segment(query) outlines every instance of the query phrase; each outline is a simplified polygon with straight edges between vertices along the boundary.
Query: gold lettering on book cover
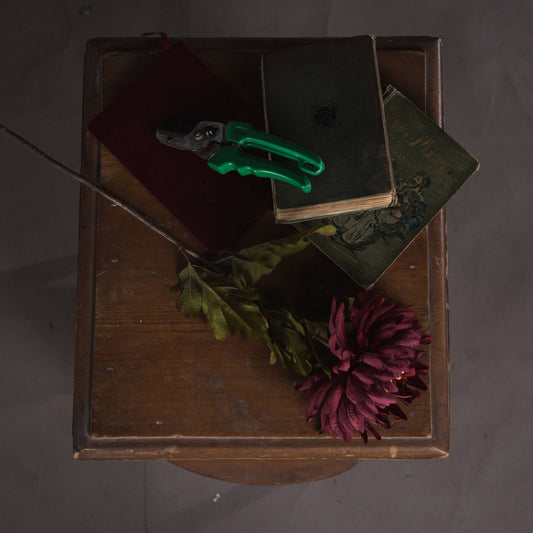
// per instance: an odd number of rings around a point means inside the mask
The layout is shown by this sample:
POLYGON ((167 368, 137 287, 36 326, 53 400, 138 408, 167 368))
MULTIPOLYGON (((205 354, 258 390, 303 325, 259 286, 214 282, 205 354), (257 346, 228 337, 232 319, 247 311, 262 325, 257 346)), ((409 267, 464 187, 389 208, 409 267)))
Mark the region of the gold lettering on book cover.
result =
POLYGON ((424 133, 414 141, 406 144, 410 147, 420 146, 420 154, 423 156, 434 165, 442 170, 447 174, 455 181, 457 178, 457 172, 440 154, 430 148, 435 144, 435 140, 431 138, 428 134, 424 133))

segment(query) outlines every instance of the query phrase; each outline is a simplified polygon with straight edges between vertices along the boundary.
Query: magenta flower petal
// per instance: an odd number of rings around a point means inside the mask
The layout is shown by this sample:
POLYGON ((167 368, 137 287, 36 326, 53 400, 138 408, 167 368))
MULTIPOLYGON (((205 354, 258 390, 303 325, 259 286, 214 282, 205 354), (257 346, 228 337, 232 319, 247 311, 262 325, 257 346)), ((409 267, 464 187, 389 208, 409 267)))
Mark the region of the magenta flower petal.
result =
POLYGON ((368 365, 369 365, 374 368, 381 370, 382 369, 386 366, 383 360, 377 356, 373 355, 369 353, 366 353, 361 356, 361 360, 368 365))
POLYGON ((355 298, 349 313, 350 329, 346 327, 345 306, 333 300, 330 313, 328 347, 340 362, 332 368, 332 378, 321 372, 310 377, 298 390, 305 391, 308 420, 320 416, 321 432, 326 432, 347 442, 358 432, 365 443, 370 433, 377 439, 381 438, 374 426, 390 427, 389 415, 398 420, 406 420, 406 415, 397 404, 398 400, 408 404, 427 388, 420 376, 427 372, 428 367, 419 361, 419 357, 425 353, 419 346, 431 343, 431 337, 423 332, 414 311, 405 307, 400 307, 380 297, 361 292, 355 298))
POLYGON ((371 385, 375 382, 374 381, 373 377, 369 375, 364 371, 358 370, 352 370, 352 375, 357 377, 362 383, 367 385, 371 385))
POLYGON ((349 358, 344 361, 338 365, 337 365, 332 368, 333 372, 337 373, 344 372, 348 371, 351 365, 351 362, 349 358))
POLYGON ((332 382, 319 382, 317 387, 314 388, 309 396, 309 400, 307 406, 306 415, 306 419, 309 421, 313 419, 316 415, 321 407, 323 401, 326 395, 332 386, 332 382))

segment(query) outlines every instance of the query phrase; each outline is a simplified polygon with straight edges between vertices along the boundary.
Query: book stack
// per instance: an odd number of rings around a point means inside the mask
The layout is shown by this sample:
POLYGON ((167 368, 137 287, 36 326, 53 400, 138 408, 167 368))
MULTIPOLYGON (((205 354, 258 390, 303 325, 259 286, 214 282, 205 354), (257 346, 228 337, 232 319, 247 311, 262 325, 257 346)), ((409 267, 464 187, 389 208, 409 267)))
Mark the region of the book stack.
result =
POLYGON ((326 166, 324 173, 311 178, 312 190, 307 195, 285 184, 273 183, 273 196, 274 212, 277 222, 293 222, 365 209, 390 206, 395 200, 395 188, 387 140, 374 37, 362 37, 335 39, 317 43, 279 49, 264 54, 262 64, 264 103, 267 127, 271 133, 294 142, 320 155, 326 166))
POLYGON ((312 179, 313 191, 308 195, 273 183, 274 213, 278 222, 291 222, 301 231, 331 223, 337 228, 337 233, 330 237, 315 235, 310 237, 314 244, 364 289, 371 287, 440 210, 458 189, 479 167, 478 161, 473 157, 395 88, 388 87, 383 96, 376 64, 375 39, 370 36, 334 39, 323 42, 277 50, 264 54, 262 67, 265 116, 270 132, 312 149, 324 159, 326 171, 312 179))
POLYGON ((177 42, 126 91, 107 107, 90 125, 90 130, 171 213, 175 215, 211 253, 232 247, 272 205, 276 222, 292 224, 301 231, 327 224, 336 225, 337 233, 330 237, 314 235, 310 238, 316 246, 361 286, 370 288, 478 167, 479 163, 397 90, 391 87, 383 94, 377 62, 375 38, 370 36, 319 40, 306 44, 278 47, 263 53, 261 66, 264 118, 267 131, 318 154, 325 162, 325 172, 311 177, 312 191, 307 194, 285 183, 240 176, 235 171, 223 176, 210 169, 204 161, 191 152, 169 149, 156 141, 155 130, 174 118, 184 121, 242 121, 262 130, 263 121, 229 85, 219 78, 183 43, 177 42))

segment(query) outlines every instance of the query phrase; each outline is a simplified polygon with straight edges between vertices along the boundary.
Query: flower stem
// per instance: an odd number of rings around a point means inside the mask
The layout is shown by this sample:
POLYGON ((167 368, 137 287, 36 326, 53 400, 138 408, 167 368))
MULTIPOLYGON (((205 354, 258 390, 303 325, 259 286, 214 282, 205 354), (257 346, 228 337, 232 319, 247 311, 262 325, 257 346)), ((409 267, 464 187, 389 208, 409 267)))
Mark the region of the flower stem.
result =
POLYGON ((79 182, 83 185, 107 199, 127 212, 141 222, 176 246, 178 249, 188 260, 187 255, 198 259, 202 259, 200 255, 186 246, 186 245, 171 235, 159 226, 146 215, 130 204, 117 196, 111 193, 54 159, 31 143, 0 123, 0 131, 17 142, 21 144, 27 149, 37 155, 56 168, 79 182))
POLYGON ((329 348, 329 345, 327 340, 322 337, 318 335, 311 335, 311 339, 328 348, 329 348))

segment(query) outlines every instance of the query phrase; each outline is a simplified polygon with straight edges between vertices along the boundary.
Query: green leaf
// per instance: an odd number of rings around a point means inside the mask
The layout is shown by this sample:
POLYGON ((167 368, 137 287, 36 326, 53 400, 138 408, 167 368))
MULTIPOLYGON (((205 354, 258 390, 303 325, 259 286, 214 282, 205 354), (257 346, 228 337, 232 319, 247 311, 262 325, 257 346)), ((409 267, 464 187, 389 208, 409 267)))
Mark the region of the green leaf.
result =
POLYGON ((234 278, 240 286, 248 286, 253 285, 263 276, 270 274, 283 258, 290 256, 304 249, 310 242, 305 238, 314 233, 325 235, 331 235, 335 233, 335 227, 331 225, 327 225, 316 229, 296 234, 287 238, 262 243, 240 251, 231 256, 232 273, 234 278))
POLYGON ((201 309, 217 340, 225 340, 228 331, 233 335, 239 332, 248 337, 261 337, 267 325, 257 303, 257 293, 252 289, 243 289, 234 285, 234 281, 230 277, 204 269, 196 268, 191 264, 180 272, 179 277, 181 293, 177 301, 177 307, 183 311, 189 318, 195 318, 201 309))
POLYGON ((316 363, 316 358, 307 325, 286 310, 263 314, 259 305, 259 297, 255 285, 261 277, 270 274, 282 259, 303 250, 310 242, 305 238, 312 234, 332 235, 336 232, 334 226, 326 226, 297 234, 285 239, 267 242, 242 250, 231 256, 223 258, 208 268, 190 263, 179 274, 179 282, 172 290, 179 292, 176 305, 187 316, 193 319, 202 311, 217 340, 224 340, 228 332, 233 335, 239 332, 247 337, 263 338, 271 350, 270 360, 272 364, 279 361, 285 366, 305 376, 309 375, 316 363))
POLYGON ((313 352, 308 343, 306 337, 306 332, 302 325, 290 312, 285 309, 265 312, 268 318, 268 329, 264 335, 265 340, 271 351, 270 363, 273 364, 278 361, 285 367, 303 376, 308 376, 311 372, 313 368, 312 360, 313 356, 313 352))
POLYGON ((197 276, 193 275, 194 268, 190 263, 186 268, 181 271, 179 275, 179 284, 175 287, 183 289, 177 301, 177 307, 187 316, 192 319, 196 318, 202 307, 202 288, 197 276))
POLYGON ((311 343, 312 352, 313 350, 314 359, 318 365, 328 377, 331 379, 331 361, 328 361, 327 355, 329 352, 318 339, 324 339, 323 343, 329 336, 328 324, 306 320, 304 322, 308 335, 315 341, 311 343))
POLYGON ((210 287, 203 286, 208 289, 203 291, 202 310, 206 317, 216 339, 221 340, 225 339, 229 328, 222 310, 222 303, 215 293, 208 288, 210 287))
POLYGON ((310 336, 315 337, 320 337, 326 340, 329 336, 329 330, 328 323, 324 322, 320 322, 306 319, 303 319, 303 325, 307 331, 310 336))

